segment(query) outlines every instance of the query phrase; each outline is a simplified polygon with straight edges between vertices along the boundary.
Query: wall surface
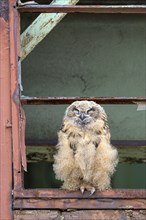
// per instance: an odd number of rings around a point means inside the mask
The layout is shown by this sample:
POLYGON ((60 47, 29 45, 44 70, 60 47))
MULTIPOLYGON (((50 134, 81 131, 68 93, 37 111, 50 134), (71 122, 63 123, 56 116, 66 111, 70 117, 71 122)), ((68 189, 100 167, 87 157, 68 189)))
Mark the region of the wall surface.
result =
MULTIPOLYGON (((50 34, 46 37, 22 63, 22 81, 24 90, 22 95, 31 96, 126 96, 146 96, 146 15, 95 14, 69 14, 60 22, 50 34)), ((146 111, 137 111, 137 105, 104 105, 106 111, 108 115, 109 122, 112 138, 112 140, 146 140, 146 111)), ((57 132, 61 126, 62 119, 66 106, 24 106, 27 116, 26 139, 38 141, 41 140, 52 141, 57 140, 57 132)), ((114 187, 123 188, 144 188, 146 183, 144 177, 146 168, 144 163, 136 164, 119 163, 113 182, 114 187), (132 177, 129 179, 129 172, 132 177)), ((55 179, 52 167, 49 163, 45 162, 32 163, 28 165, 28 171, 25 176, 26 180, 26 187, 57 187, 58 183, 55 179)), ((22 32, 34 19, 38 15, 30 14, 23 14, 22 21, 22 32)))
MULTIPOLYGON (((145 82, 146 78, 146 53, 145 49, 146 29, 146 19, 145 15, 124 15, 84 14, 69 14, 60 22, 50 34, 46 37, 22 63, 22 79, 24 90, 23 94, 30 96, 146 96, 146 86, 145 82)), ((146 131, 145 124, 146 111, 137 111, 137 105, 106 105, 104 106, 109 118, 109 123, 112 135, 112 139, 116 140, 144 140, 146 131)), ((57 138, 57 132, 61 125, 61 122, 64 112, 66 106, 26 106, 27 124, 26 135, 27 139, 46 139, 53 140, 57 138)), ((31 14, 22 16, 22 31, 26 28, 35 17, 31 14)))

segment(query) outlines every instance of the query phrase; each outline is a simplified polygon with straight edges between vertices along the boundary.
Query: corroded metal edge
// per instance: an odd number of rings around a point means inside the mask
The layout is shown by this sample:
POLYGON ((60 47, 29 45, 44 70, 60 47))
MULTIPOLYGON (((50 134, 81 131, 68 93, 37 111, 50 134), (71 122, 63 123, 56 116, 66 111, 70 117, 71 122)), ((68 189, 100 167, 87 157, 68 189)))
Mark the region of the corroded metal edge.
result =
POLYGON ((146 97, 35 97, 21 96, 21 103, 24 105, 33 105, 50 104, 54 105, 63 104, 70 104, 75 101, 84 101, 82 100, 95 101, 96 103, 103 104, 137 104, 140 102, 146 103, 146 97))
POLYGON ((63 5, 54 5, 56 6, 48 5, 26 5, 28 6, 18 7, 18 10, 21 12, 40 12, 44 13, 53 12, 61 12, 72 13, 76 12, 87 13, 146 13, 146 5, 79 5, 75 6, 63 5))

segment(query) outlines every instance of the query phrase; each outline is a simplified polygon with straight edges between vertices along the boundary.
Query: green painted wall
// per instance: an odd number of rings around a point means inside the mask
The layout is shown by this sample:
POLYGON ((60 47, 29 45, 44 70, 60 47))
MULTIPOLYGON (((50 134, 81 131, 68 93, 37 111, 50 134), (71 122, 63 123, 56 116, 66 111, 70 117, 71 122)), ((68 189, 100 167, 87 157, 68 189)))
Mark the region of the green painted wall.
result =
MULTIPOLYGON (((146 15, 131 15, 77 14, 69 14, 60 22, 52 32, 48 35, 22 63, 22 75, 24 91, 22 94, 32 96, 146 96, 146 19, 146 15)), ((126 140, 139 139, 145 139, 146 135, 145 122, 146 111, 136 112, 137 106, 106 105, 104 106, 109 117, 109 123, 112 135, 112 139, 126 140)), ((56 139, 57 130, 59 129, 64 112, 65 106, 56 107, 52 106, 25 106, 27 117, 27 124, 26 137, 30 139, 56 139)), ((29 25, 34 18, 33 14, 28 16, 24 15, 22 19, 22 29, 29 25)))
MULTIPOLYGON (((23 94, 27 96, 146 96, 146 15, 129 15, 80 14, 69 14, 56 27, 35 49, 22 63, 22 80, 24 89, 23 94)), ((108 115, 111 132, 113 140, 146 140, 146 111, 137 111, 137 105, 104 105, 106 111, 108 115)), ((25 106, 27 119, 26 138, 38 140, 46 139, 51 140, 57 139, 57 132, 60 128, 62 119, 66 106, 50 106, 25 106)), ((144 178, 146 168, 144 164, 135 164, 131 165, 119 164, 114 180, 114 186, 120 188, 136 188, 140 187, 144 188, 146 183, 144 178), (129 177, 130 173, 131 179, 129 177)), ((49 164, 45 163, 30 164, 28 168, 29 172, 26 175, 26 187, 53 187, 59 183, 54 182, 54 175, 49 164), (39 182, 40 176, 37 172, 42 173, 42 181, 39 182), (51 173, 51 183, 49 173, 51 173)), ((22 31, 34 20, 34 14, 23 14, 22 21, 22 31)))

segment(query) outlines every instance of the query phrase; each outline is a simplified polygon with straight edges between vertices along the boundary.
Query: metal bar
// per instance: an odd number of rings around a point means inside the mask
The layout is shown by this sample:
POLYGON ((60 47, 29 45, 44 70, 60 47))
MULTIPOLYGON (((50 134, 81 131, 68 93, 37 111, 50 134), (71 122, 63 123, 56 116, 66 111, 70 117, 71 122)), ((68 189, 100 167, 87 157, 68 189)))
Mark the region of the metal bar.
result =
POLYGON ((82 195, 80 191, 71 192, 61 189, 47 189, 49 190, 43 189, 27 189, 20 191, 14 191, 14 195, 15 199, 31 199, 29 198, 38 199, 48 199, 55 198, 53 199, 77 198, 82 199, 89 198, 100 199, 104 198, 113 199, 146 199, 146 190, 144 189, 117 189, 100 192, 101 191, 96 191, 93 195, 89 197, 89 192, 86 192, 82 195))
POLYGON ((10 63, 9 58, 10 54, 9 50, 10 46, 9 37, 9 1, 5 0, 1 1, 0 2, 0 219, 12 219, 12 149, 11 136, 12 132, 11 109, 11 103, 10 96, 11 98, 10 89, 10 63))
MULTIPOLYGON (((28 54, 46 37, 46 35, 50 33, 53 29, 66 15, 66 13, 45 13, 47 14, 41 13, 32 23, 21 35, 21 61, 25 59, 28 54)), ((62 5, 65 4, 72 5, 76 4, 79 0, 53 0, 51 3, 51 5, 59 3, 62 5)))
POLYGON ((88 209, 97 210, 101 209, 114 210, 112 209, 121 210, 133 210, 138 209, 145 210, 146 208, 146 200, 144 199, 93 199, 88 196, 88 198, 86 199, 53 199, 47 199, 49 200, 43 199, 18 199, 14 200, 14 209, 64 209, 83 209, 90 210, 88 209))
POLYGON ((47 98, 41 97, 29 97, 21 96, 21 103, 24 105, 44 105, 48 104, 52 105, 65 104, 70 104, 75 101, 77 100, 80 101, 86 100, 90 101, 94 101, 100 104, 135 104, 139 102, 145 102, 146 104, 146 97, 45 97, 47 98))
POLYGON ((57 12, 72 13, 76 12, 87 13, 146 13, 146 5, 79 5, 75 6, 65 5, 54 5, 56 6, 48 5, 26 5, 28 6, 18 7, 19 12, 35 12, 48 13, 57 12))

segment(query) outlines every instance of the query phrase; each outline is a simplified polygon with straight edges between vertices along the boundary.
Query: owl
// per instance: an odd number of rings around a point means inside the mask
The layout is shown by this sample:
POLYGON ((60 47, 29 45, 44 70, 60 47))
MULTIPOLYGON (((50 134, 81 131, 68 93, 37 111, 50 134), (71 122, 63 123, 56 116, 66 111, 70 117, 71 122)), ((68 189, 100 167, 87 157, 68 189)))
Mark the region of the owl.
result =
POLYGON ((110 143, 110 133, 109 128, 107 122, 107 116, 103 108, 98 104, 92 101, 84 101, 76 101, 71 104, 66 110, 61 130, 58 133, 58 137, 57 152, 54 156, 54 161, 53 168, 57 179, 63 181, 62 189, 63 188, 67 190, 74 191, 79 189, 82 193, 86 190, 93 194, 97 190, 101 191, 106 190, 110 188, 111 176, 113 175, 116 166, 118 162, 118 153, 116 149, 110 143))

